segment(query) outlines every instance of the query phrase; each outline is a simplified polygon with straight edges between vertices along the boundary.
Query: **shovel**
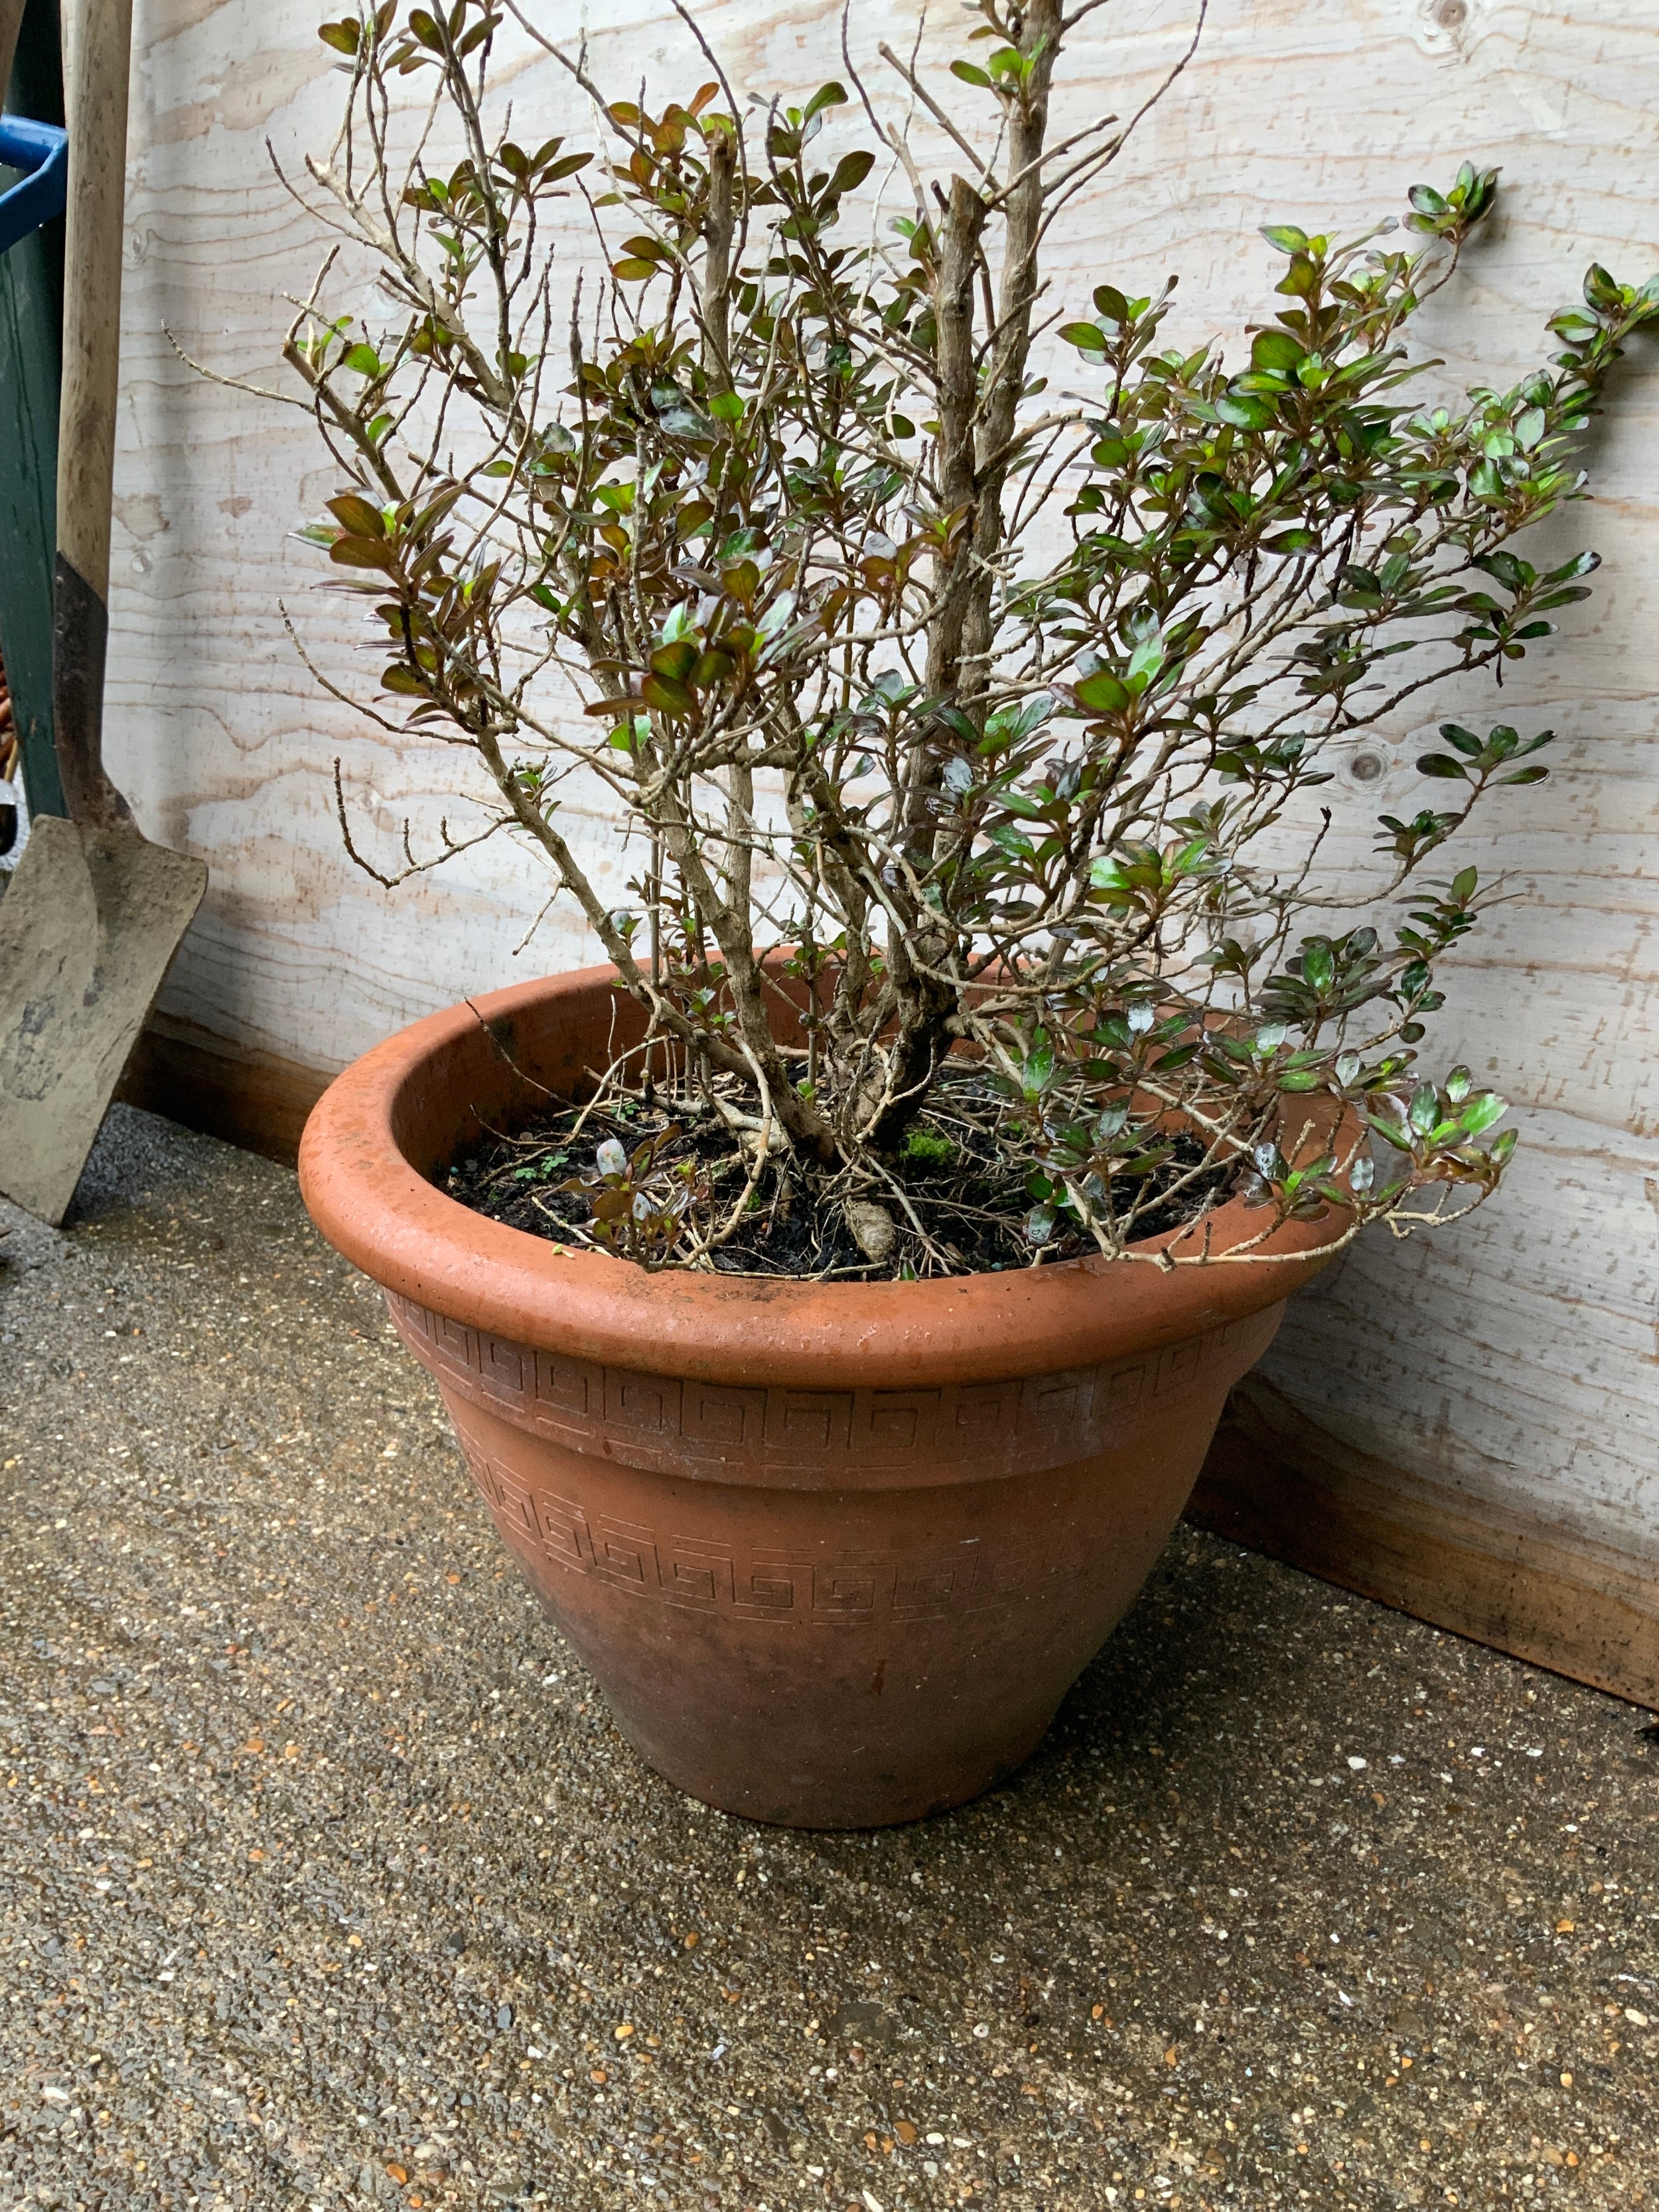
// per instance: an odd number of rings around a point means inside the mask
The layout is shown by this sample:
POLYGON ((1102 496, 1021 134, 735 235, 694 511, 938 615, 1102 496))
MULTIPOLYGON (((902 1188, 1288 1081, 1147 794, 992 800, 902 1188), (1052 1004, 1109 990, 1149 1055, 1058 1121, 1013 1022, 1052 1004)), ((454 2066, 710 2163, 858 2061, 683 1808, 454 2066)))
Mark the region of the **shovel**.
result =
POLYGON ((71 0, 66 12, 65 95, 70 146, 63 364, 58 470, 52 691, 56 754, 70 819, 38 817, 0 908, 0 1192, 55 1226, 63 1220, 128 1056, 207 885, 204 864, 147 841, 103 768, 101 726, 106 651, 131 0, 71 0))

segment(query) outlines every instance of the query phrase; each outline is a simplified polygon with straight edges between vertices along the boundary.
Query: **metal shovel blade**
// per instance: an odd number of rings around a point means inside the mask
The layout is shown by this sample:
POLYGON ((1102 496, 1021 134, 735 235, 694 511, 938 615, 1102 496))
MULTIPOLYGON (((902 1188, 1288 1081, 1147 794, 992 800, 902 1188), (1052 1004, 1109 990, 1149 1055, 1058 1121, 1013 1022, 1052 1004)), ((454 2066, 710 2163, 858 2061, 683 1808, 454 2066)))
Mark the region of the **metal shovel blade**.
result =
POLYGON ((33 823, 26 850, 0 906, 0 1192, 54 1226, 61 1223, 142 1025, 205 890, 208 872, 201 861, 152 843, 127 821, 95 828, 44 816, 33 823))

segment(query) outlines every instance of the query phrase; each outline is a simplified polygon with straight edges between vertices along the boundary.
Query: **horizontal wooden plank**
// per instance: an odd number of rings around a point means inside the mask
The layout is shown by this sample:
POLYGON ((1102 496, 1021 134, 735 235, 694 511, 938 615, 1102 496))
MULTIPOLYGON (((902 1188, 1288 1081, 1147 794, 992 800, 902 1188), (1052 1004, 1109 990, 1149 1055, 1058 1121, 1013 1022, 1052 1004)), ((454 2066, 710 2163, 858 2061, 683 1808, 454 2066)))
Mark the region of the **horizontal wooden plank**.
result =
POLYGON ((1362 1453, 1317 1427, 1258 1373, 1236 1390, 1187 1511, 1194 1524, 1439 1626, 1647 1707, 1659 1706, 1659 1572, 1535 1510, 1504 1506, 1443 1487, 1362 1453))
POLYGON ((309 1111, 332 1079, 328 1073, 237 1043, 181 1017, 157 1012, 140 1037, 117 1094, 119 1099, 292 1167, 309 1111))

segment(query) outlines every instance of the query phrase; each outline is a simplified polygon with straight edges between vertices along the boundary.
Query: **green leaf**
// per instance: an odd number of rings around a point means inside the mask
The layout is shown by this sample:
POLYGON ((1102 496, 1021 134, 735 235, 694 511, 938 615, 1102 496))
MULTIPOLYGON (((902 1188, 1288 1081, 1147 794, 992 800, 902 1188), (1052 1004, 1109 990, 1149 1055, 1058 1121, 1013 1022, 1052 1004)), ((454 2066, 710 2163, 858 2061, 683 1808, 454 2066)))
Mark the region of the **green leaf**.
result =
POLYGON ((1471 1099, 1458 1115, 1459 1126, 1471 1136, 1479 1135, 1501 1118, 1508 1110, 1508 1102, 1492 1092, 1484 1092, 1471 1099))
POLYGON ((845 88, 838 81, 830 81, 820 87, 808 102, 803 114, 803 121, 810 121, 819 113, 830 107, 847 103, 848 96, 845 88))
POLYGON ((1109 672, 1102 670, 1083 678, 1073 687, 1076 698, 1082 706, 1094 713, 1120 713, 1129 706, 1131 695, 1124 684, 1109 672))
POLYGON ((1157 1058, 1152 1064, 1155 1073, 1169 1073, 1186 1066, 1197 1056, 1200 1048, 1196 1041, 1177 1047, 1157 1058))
POLYGON ((361 495, 347 493, 330 500, 325 504, 346 531, 359 538, 382 538, 386 536, 386 521, 380 511, 361 495))
POLYGON ((1287 331, 1273 329, 1259 331, 1252 343, 1251 359, 1255 367, 1262 370, 1282 373, 1294 370, 1304 356, 1305 348, 1287 331))
POLYGON ((611 264, 611 273, 621 282, 644 282, 657 274, 657 264, 637 257, 624 256, 611 264))
POLYGON ((1267 242, 1286 253, 1306 252, 1310 243, 1307 234, 1297 226, 1274 225, 1262 228, 1261 234, 1267 242))
POLYGON ((1564 605, 1579 602, 1591 596, 1589 586, 1575 586, 1547 592, 1532 601, 1533 605, 1540 612, 1550 611, 1564 605))
POLYGON ((735 392, 726 392, 715 396, 708 402, 708 412, 720 421, 734 424, 743 422, 745 411, 745 404, 742 397, 735 392))
POLYGON ((453 483, 436 495, 415 517, 410 526, 410 535, 418 538, 422 537, 457 504, 464 495, 464 486, 459 483, 453 483))
POLYGON ((963 59, 957 59, 951 64, 951 72, 961 81, 980 88, 993 89, 993 81, 988 72, 975 64, 963 59))
POLYGON ((875 156, 867 149, 860 149, 849 153, 842 159, 832 175, 829 190, 837 195, 856 189, 874 167, 875 156))
POLYGON ((696 696, 683 682, 653 671, 641 684, 641 696, 647 704, 671 716, 686 716, 696 712, 696 696))
POLYGON ((1593 309, 1603 312, 1616 311, 1622 304, 1620 289, 1610 272, 1599 264, 1592 264, 1583 280, 1583 295, 1588 305, 1593 309))
POLYGON ((1249 430, 1261 430, 1272 427, 1277 420, 1276 410, 1269 401, 1255 395, 1230 392, 1222 395, 1215 403, 1216 411, 1222 421, 1236 428, 1249 430))
POLYGON ((1513 594, 1528 588, 1536 580, 1536 573, 1532 565, 1509 551, 1501 550, 1488 554, 1475 556, 1474 565, 1494 578, 1513 594))
POLYGON ((1061 339, 1083 351, 1104 354, 1108 345, 1107 337, 1096 325, 1079 321, 1061 325, 1058 334, 1061 339))
POLYGON ((1525 410, 1515 422, 1516 441, 1522 452, 1529 452, 1538 444, 1547 426, 1547 418, 1544 409, 1535 407, 1525 410))
POLYGON ((1328 992, 1335 978, 1335 962, 1333 949, 1328 940, 1304 940, 1303 957, 1303 977, 1314 991, 1322 995, 1328 992))
POLYGON ((374 540, 351 535, 343 535, 331 546, 331 560, 340 565, 371 569, 390 570, 393 556, 383 540, 374 540))

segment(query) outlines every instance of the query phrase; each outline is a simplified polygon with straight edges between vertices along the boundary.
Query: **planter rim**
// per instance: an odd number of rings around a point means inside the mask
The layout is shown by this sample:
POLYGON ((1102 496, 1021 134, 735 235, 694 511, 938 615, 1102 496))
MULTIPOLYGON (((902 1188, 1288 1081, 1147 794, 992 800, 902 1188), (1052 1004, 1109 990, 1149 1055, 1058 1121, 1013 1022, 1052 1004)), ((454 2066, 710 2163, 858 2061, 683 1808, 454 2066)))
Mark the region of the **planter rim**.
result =
MULTIPOLYGON (((383 1287, 461 1324, 512 1341, 629 1369, 737 1385, 889 1389, 1015 1378, 1096 1364, 1202 1335, 1279 1302, 1319 1270, 1336 1222, 1285 1223, 1262 1249, 1275 1260, 1162 1268, 1146 1261, 1091 1256, 1033 1268, 916 1281, 808 1283, 677 1270, 652 1273, 611 1255, 563 1248, 477 1213, 425 1180, 394 1135, 399 1104, 437 1055, 479 1026, 611 989, 617 972, 607 964, 515 985, 427 1016, 372 1048, 337 1079, 309 1115, 299 1153, 301 1194, 315 1223, 336 1249, 383 1287)), ((1211 1249, 1223 1251, 1257 1233, 1261 1215, 1236 1199, 1212 1215, 1211 1249)), ((1150 1255, 1173 1237, 1139 1245, 1150 1255)))

